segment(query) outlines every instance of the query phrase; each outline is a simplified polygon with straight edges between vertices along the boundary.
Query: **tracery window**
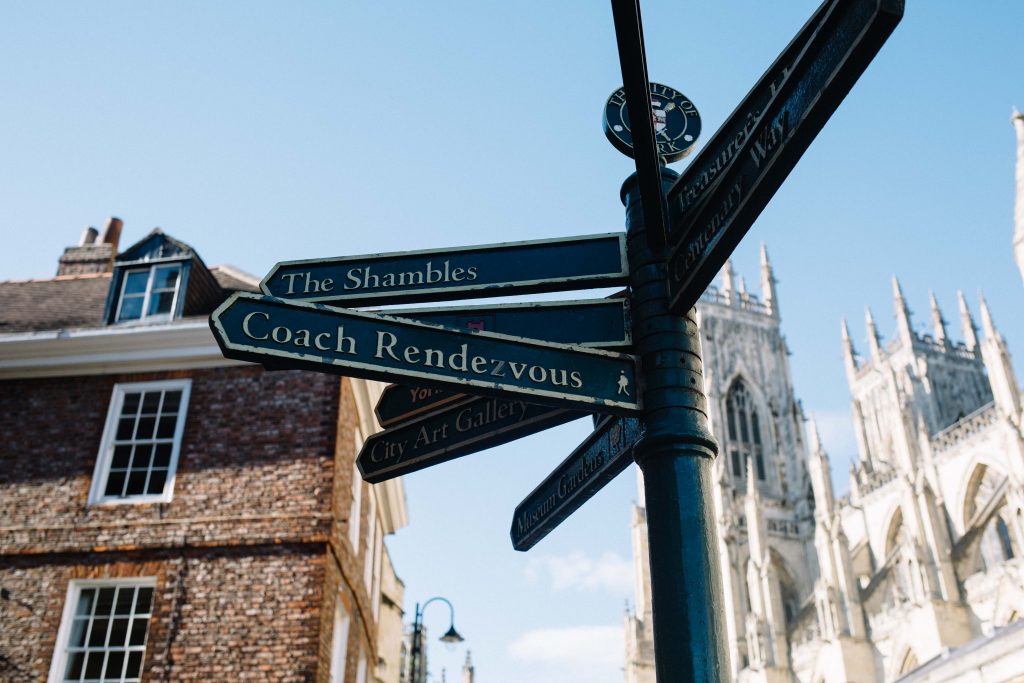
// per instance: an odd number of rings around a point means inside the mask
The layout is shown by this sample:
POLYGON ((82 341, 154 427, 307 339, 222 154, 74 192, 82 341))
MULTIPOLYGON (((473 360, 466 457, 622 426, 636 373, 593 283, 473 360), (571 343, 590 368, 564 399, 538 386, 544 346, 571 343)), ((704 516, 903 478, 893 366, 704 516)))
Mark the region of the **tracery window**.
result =
POLYGON ((764 459, 764 452, 758 415, 751 396, 742 379, 736 379, 729 391, 726 403, 727 426, 731 467, 734 477, 743 477, 745 464, 749 458, 753 460, 757 478, 763 482, 766 478, 764 459))

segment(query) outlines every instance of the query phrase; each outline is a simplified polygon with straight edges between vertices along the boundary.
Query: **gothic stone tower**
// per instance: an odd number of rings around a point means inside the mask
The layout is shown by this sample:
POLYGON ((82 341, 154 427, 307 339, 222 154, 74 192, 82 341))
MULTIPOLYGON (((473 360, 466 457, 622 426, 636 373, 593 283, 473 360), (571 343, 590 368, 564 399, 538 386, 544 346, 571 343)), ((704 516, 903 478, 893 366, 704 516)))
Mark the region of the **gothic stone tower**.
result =
MULTIPOLYGON (((901 287, 893 278, 896 337, 886 345, 880 337, 870 310, 866 320, 868 355, 858 356, 844 321, 841 334, 860 459, 851 469, 849 496, 835 500, 828 475, 828 458, 815 442, 809 467, 816 501, 816 549, 821 570, 815 589, 815 622, 800 624, 792 634, 795 675, 802 681, 896 680, 937 657, 960 676, 965 643, 989 637, 985 656, 997 661, 1013 657, 1019 646, 992 634, 1024 613, 1024 566, 1020 562, 1024 529, 1021 518, 1024 465, 1020 393, 1005 342, 996 329, 984 297, 980 302, 983 342, 962 294, 958 294, 963 341, 953 343, 934 295, 930 296, 931 334, 916 332, 901 287)), ((1010 669, 1021 673, 1024 663, 1010 669)))
MULTIPOLYGON (((818 569, 814 564, 813 505, 806 465, 808 455, 803 434, 803 414, 794 394, 786 344, 780 330, 780 314, 772 269, 763 246, 761 252, 761 298, 748 292, 744 280, 735 275, 730 263, 723 270, 720 288, 709 287, 698 306, 711 425, 722 451, 715 464, 716 504, 730 659, 734 677, 742 671, 747 680, 790 680, 788 625, 796 621, 813 588, 818 569)), ((645 511, 638 506, 633 513, 633 538, 637 580, 635 612, 626 614, 627 681, 639 683, 654 680, 651 650, 651 612, 645 511)))

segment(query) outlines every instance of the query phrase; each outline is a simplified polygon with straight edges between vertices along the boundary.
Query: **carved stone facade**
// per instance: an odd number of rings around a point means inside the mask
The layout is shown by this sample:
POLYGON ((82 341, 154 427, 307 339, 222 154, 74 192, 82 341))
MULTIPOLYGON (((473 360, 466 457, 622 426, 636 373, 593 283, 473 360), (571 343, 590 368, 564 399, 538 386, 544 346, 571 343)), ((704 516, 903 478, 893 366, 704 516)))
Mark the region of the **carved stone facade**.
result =
MULTIPOLYGON (((916 333, 898 281, 892 280, 897 329, 894 340, 884 343, 867 311, 868 350, 862 357, 854 348, 845 320, 841 335, 860 459, 850 470, 850 493, 838 499, 833 493, 829 463, 812 418, 806 426, 799 402, 794 397, 771 268, 762 248, 761 301, 749 294, 727 265, 721 289, 713 289, 698 303, 712 426, 722 451, 715 464, 717 523, 732 678, 741 681, 883 681, 1024 680, 1024 464, 1024 411, 1010 355, 983 297, 980 302, 980 331, 962 295, 958 295, 962 342, 953 342, 934 295, 931 299, 931 334, 916 333)), ((638 507, 633 514, 634 560, 638 576, 636 610, 626 615, 626 680, 632 683, 654 682, 645 513, 638 507)), ((1018 136, 1017 201, 1014 255, 1024 275, 1024 117, 1015 113, 1013 121, 1018 136)))

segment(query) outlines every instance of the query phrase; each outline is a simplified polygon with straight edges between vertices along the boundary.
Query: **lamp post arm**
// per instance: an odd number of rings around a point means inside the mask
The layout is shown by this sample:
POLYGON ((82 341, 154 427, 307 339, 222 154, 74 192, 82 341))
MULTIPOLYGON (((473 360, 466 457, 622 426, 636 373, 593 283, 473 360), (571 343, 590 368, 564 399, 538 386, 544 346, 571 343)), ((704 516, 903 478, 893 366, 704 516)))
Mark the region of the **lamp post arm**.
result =
POLYGON ((423 615, 427 606, 434 601, 441 601, 448 605, 450 613, 450 627, 454 629, 454 608, 451 602, 442 596, 434 596, 421 604, 417 603, 415 611, 412 643, 409 667, 410 671, 409 678, 409 683, 420 683, 418 679, 422 668, 420 664, 425 649, 422 644, 423 615))
POLYGON ((425 610, 426 606, 435 601, 441 601, 448 605, 450 613, 450 625, 454 626, 454 609, 452 603, 447 599, 441 596, 437 596, 431 598, 425 602, 419 610, 420 618, 422 622, 422 615, 425 610))

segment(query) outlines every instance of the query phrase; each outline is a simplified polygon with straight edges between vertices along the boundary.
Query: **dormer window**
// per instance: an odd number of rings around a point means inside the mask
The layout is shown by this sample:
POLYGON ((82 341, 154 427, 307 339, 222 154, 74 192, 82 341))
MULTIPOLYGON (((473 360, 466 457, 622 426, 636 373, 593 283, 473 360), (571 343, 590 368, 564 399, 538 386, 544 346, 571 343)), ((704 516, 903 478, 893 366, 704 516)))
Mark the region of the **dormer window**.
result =
POLYGON ((181 280, 181 263, 175 263, 128 270, 125 273, 115 321, 120 322, 152 318, 169 318, 175 309, 175 303, 181 280))
POLYGON ((227 297, 226 291, 190 246, 156 230, 115 258, 103 318, 106 324, 130 325, 134 323, 163 324, 194 316, 207 316, 227 297))

